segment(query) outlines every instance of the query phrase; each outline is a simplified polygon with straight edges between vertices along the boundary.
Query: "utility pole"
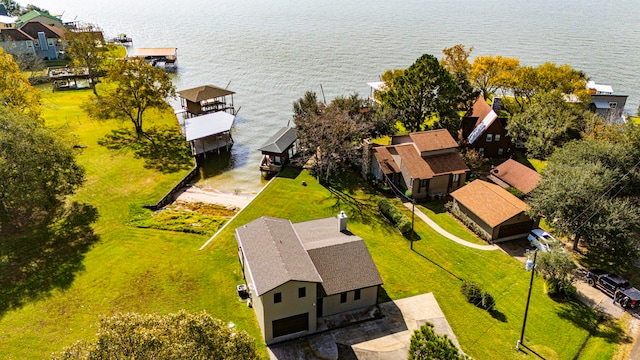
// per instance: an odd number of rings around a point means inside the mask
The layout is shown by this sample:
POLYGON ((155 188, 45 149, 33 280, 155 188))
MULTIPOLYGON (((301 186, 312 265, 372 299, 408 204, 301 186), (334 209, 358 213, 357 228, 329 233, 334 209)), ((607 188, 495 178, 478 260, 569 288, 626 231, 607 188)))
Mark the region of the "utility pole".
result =
MULTIPOLYGON (((535 268, 537 253, 537 248, 534 252, 534 257, 533 262, 531 266, 531 277, 530 281, 528 294, 523 322, 521 333, 519 340, 517 341, 516 348, 520 350, 520 345, 522 345, 524 336, 526 323, 528 312, 529 307, 533 281, 535 272, 535 268)), ((526 265, 528 271, 529 263, 529 259, 527 259, 527 264, 526 265)))
POLYGON ((415 209, 415 199, 411 198, 412 202, 412 221, 411 228, 410 243, 410 247, 412 251, 413 249, 414 231, 414 227, 415 209))

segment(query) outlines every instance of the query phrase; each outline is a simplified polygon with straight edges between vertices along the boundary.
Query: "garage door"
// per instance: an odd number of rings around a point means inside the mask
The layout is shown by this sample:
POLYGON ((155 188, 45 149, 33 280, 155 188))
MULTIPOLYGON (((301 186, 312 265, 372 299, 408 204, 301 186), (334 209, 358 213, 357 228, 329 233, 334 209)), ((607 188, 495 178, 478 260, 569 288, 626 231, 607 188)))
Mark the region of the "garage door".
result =
POLYGON ((526 222, 507 225, 501 226, 498 234, 498 238, 501 238, 521 234, 527 234, 532 227, 533 223, 531 220, 526 222))
POLYGON ((298 315, 272 321, 273 333, 273 338, 286 335, 302 331, 307 331, 309 328, 309 313, 306 313, 298 315))

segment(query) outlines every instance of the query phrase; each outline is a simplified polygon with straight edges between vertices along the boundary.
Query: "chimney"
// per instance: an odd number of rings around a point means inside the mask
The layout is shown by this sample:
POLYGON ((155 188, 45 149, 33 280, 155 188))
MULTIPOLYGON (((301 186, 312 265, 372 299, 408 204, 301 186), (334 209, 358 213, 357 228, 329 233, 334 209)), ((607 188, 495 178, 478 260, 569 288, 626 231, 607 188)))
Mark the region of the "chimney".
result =
POLYGON ((340 212, 337 217, 338 219, 339 231, 342 232, 347 231, 347 217, 344 211, 340 211, 340 212))

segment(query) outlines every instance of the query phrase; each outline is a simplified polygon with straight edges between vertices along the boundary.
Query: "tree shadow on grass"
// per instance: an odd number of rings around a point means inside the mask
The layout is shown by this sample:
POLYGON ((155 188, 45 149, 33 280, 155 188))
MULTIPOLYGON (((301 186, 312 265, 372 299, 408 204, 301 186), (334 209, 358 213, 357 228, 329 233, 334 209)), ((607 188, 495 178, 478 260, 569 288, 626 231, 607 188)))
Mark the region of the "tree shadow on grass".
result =
POLYGON ((83 260, 86 253, 99 238, 93 231, 90 225, 98 219, 97 209, 93 206, 74 202, 69 207, 61 218, 53 223, 18 234, 4 234, 0 239, 0 317, 13 309, 19 308, 30 301, 46 298, 53 289, 66 289, 70 287, 77 273, 84 269, 83 260))
POLYGON ((611 343, 621 344, 622 343, 629 343, 633 340, 626 334, 626 330, 622 328, 619 323, 606 314, 599 313, 581 302, 575 301, 567 301, 557 312, 558 316, 571 321, 577 326, 589 332, 590 336, 602 338, 611 343))
POLYGON ((99 140, 99 144, 110 149, 119 150, 128 149, 132 150, 137 158, 141 158, 145 160, 145 168, 154 169, 164 173, 172 173, 189 169, 193 166, 192 156, 188 145, 183 136, 171 127, 166 126, 164 127, 153 127, 147 130, 143 138, 138 139, 135 133, 125 128, 116 129, 99 140))

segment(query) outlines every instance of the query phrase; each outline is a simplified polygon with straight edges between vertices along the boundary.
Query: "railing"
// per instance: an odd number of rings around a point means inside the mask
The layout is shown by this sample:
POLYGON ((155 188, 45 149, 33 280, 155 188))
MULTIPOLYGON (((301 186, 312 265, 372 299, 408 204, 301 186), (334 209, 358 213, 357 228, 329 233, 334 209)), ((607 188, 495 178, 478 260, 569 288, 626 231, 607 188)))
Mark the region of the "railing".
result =
POLYGON ((180 191, 199 174, 199 166, 197 162, 193 169, 179 182, 163 197, 155 204, 144 205, 145 208, 155 211, 164 207, 173 202, 175 199, 176 194, 180 191))

